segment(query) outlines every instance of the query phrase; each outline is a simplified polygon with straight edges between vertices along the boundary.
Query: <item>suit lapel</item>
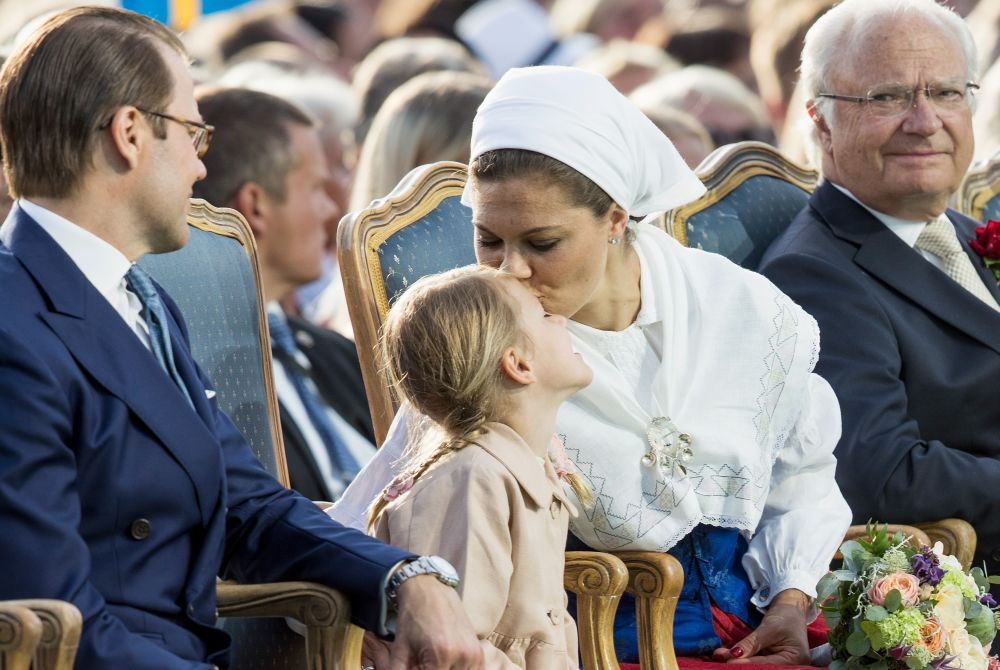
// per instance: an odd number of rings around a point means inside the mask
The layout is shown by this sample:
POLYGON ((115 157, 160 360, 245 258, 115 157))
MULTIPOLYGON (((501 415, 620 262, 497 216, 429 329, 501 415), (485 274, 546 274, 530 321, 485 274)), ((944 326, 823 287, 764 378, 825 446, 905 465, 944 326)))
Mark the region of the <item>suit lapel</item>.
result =
POLYGON ((863 207, 828 183, 822 183, 812 197, 811 203, 820 218, 825 221, 835 235, 857 247, 854 261, 871 275, 921 307, 1000 353, 1000 313, 984 303, 955 282, 904 242, 863 207))
MULTIPOLYGON (((49 309, 40 311, 39 316, 57 335, 77 362, 99 384, 125 403, 159 440, 181 466, 194 483, 203 522, 209 524, 220 489, 221 463, 217 449, 206 449, 205 444, 215 444, 216 440, 203 421, 196 420, 191 407, 173 382, 109 303, 102 297, 60 247, 24 211, 18 211, 10 248, 47 296, 49 309)), ((180 337, 175 328, 171 335, 180 337)))

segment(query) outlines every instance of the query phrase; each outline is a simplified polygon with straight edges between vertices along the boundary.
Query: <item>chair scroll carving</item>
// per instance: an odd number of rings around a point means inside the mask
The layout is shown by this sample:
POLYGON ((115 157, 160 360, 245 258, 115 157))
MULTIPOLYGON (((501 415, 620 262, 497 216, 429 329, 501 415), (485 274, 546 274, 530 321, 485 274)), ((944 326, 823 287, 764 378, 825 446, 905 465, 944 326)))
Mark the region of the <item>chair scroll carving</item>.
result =
POLYGON ((615 670, 619 667, 611 646, 601 645, 598 641, 612 639, 614 618, 621 595, 625 591, 628 581, 628 573, 624 563, 616 556, 595 552, 566 552, 564 579, 564 588, 577 595, 578 627, 582 667, 598 670, 615 670))
POLYGON ((69 670, 73 667, 82 630, 82 616, 75 606, 68 602, 50 599, 23 599, 11 603, 30 609, 39 619, 41 626, 41 635, 35 655, 34 666, 37 670, 69 670))
POLYGON ((38 617, 27 607, 9 602, 0 602, 0 667, 4 670, 27 670, 30 666, 42 635, 42 624, 38 617))
POLYGON ((683 568, 677 560, 670 554, 646 551, 622 551, 614 554, 625 563, 629 573, 629 582, 627 591, 635 597, 640 666, 644 670, 677 670, 678 666, 675 654, 672 635, 675 611, 684 581, 683 568))
POLYGON ((310 670, 353 670, 360 665, 360 654, 363 631, 350 624, 350 608, 346 597, 332 589, 311 582, 286 582, 271 584, 237 584, 230 582, 220 582, 217 587, 218 612, 221 617, 286 617, 301 622, 306 628, 306 654, 310 670))

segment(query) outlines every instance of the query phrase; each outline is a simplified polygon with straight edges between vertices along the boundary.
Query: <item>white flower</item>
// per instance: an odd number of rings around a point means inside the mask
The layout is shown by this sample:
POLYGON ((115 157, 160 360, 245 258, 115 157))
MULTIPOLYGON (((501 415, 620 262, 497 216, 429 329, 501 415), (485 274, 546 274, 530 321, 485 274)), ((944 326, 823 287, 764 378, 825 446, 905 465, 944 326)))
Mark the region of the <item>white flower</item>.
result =
POLYGON ((939 562, 942 568, 949 571, 953 570, 962 571, 961 563, 954 556, 944 553, 942 542, 938 541, 934 545, 932 549, 934 553, 938 556, 939 562))
POLYGON ((959 630, 967 636, 964 624, 965 614, 963 593, 955 584, 941 584, 938 588, 935 597, 937 603, 934 607, 934 611, 939 621, 946 631, 953 632, 959 630))

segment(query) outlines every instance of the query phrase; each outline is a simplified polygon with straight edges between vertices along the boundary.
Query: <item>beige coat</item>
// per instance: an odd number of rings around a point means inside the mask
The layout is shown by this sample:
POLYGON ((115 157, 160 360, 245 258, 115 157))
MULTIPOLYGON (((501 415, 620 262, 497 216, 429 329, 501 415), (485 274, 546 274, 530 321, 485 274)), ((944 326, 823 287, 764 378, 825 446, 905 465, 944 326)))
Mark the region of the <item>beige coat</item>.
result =
POLYGON ((489 423, 487 434, 474 445, 463 448, 429 470, 407 493, 391 503, 376 523, 375 535, 382 540, 417 553, 440 555, 455 566, 462 579, 460 595, 478 636, 483 640, 487 668, 527 668, 535 670, 578 669, 576 625, 566 610, 566 596, 563 586, 564 554, 571 504, 567 501, 550 462, 537 457, 515 431, 503 424, 489 423))

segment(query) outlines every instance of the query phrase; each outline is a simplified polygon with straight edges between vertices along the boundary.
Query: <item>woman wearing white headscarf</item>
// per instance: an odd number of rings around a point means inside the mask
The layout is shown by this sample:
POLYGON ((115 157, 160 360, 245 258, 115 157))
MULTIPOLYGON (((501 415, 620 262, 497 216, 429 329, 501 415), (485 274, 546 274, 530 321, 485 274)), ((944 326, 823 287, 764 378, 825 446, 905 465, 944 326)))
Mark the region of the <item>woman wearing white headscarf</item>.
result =
MULTIPOLYGON (((594 382, 563 405, 556 425, 569 456, 594 489, 594 499, 570 525, 575 537, 596 550, 666 550, 682 561, 685 583, 675 622, 674 645, 679 655, 712 654, 717 661, 743 658, 765 663, 808 664, 805 624, 815 616, 814 591, 850 521, 850 512, 835 482, 833 449, 840 435, 839 405, 828 384, 812 372, 820 346, 815 321, 764 278, 713 254, 684 248, 662 231, 636 219, 647 219, 698 197, 705 189, 661 132, 602 77, 573 68, 537 67, 510 70, 485 99, 474 121, 469 181, 462 201, 472 206, 477 259, 512 273, 534 291, 547 311, 568 317, 575 344, 595 371, 594 382), (736 620, 757 630, 724 648, 716 631, 736 620)), ((391 469, 407 439, 405 412, 379 454, 331 514, 344 523, 364 527, 364 510, 392 476, 391 469)), ((636 659, 634 620, 624 604, 615 627, 619 660, 636 659)))

